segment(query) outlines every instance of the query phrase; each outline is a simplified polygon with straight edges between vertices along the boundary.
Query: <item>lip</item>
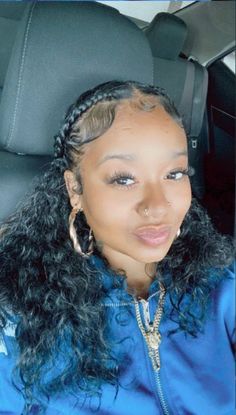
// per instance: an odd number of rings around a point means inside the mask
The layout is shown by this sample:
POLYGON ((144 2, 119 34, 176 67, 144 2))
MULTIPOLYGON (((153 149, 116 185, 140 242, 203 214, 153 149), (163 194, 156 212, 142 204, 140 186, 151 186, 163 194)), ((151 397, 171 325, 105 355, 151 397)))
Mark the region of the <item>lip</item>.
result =
POLYGON ((144 227, 140 228, 134 232, 134 235, 142 242, 150 246, 154 247, 166 243, 170 236, 170 226, 164 225, 162 226, 152 226, 144 227))

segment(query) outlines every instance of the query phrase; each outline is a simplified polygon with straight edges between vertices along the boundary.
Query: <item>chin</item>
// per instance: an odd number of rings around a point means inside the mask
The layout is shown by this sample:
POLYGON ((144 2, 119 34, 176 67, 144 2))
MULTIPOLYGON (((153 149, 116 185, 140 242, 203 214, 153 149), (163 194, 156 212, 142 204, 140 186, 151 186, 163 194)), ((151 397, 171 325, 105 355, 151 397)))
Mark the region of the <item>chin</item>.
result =
POLYGON ((168 249, 164 249, 160 250, 156 249, 148 250, 142 250, 139 255, 139 251, 138 253, 137 249, 133 255, 128 254, 128 256, 130 256, 138 262, 147 263, 159 262, 164 259, 168 252, 170 248, 170 246, 168 249))

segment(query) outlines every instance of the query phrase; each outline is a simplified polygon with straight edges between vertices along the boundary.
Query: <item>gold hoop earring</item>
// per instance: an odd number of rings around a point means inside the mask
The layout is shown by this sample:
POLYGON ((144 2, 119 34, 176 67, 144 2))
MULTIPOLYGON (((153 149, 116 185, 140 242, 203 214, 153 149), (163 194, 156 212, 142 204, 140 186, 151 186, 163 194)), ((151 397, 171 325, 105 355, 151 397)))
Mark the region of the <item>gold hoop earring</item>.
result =
POLYGON ((89 257, 93 252, 93 239, 92 230, 90 227, 89 236, 89 245, 88 250, 85 254, 82 250, 79 242, 77 237, 77 233, 74 224, 77 213, 82 212, 83 210, 76 207, 74 207, 71 212, 69 216, 69 234, 71 239, 73 243, 73 246, 76 252, 83 257, 89 257))

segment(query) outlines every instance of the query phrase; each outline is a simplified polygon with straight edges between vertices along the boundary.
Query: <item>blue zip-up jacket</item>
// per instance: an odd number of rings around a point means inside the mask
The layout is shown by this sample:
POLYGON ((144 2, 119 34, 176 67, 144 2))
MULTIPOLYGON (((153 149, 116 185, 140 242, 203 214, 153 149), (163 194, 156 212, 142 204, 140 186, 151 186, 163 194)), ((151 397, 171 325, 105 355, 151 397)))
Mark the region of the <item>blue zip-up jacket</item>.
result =
MULTIPOLYGON (((120 372, 120 385, 117 397, 115 388, 110 385, 104 385, 101 398, 88 396, 67 391, 63 394, 55 395, 48 400, 45 415, 90 415, 98 413, 100 415, 157 415, 161 414, 188 415, 234 415, 234 365, 233 350, 234 320, 234 284, 233 273, 227 270, 227 276, 212 292, 212 301, 204 331, 195 338, 180 332, 168 336, 168 331, 176 328, 176 324, 167 318, 162 318, 159 328, 162 338, 160 348, 160 370, 154 370, 148 351, 147 344, 138 326, 133 297, 125 292, 121 299, 119 288, 110 291, 102 306, 107 307, 115 348, 122 361, 120 372)), ((9 320, 9 325, 5 328, 0 341, 0 415, 22 415, 25 404, 22 394, 13 386, 11 379, 12 370, 16 362, 17 356, 17 347, 14 335, 14 324, 9 320)), ((159 295, 157 283, 151 285, 148 300, 139 302, 139 309, 144 323, 148 313, 151 322, 155 313, 159 295)), ((38 415, 37 404, 27 414, 38 415)), ((165 300, 168 306, 168 294, 165 300)), ((100 266, 98 261, 95 266, 100 266)))

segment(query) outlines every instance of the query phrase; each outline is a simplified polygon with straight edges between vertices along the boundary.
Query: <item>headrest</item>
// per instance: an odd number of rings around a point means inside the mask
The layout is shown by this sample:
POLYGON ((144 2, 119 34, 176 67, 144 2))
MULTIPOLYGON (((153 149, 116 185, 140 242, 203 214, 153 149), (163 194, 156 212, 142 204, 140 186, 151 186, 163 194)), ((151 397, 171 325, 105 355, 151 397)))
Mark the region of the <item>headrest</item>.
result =
POLYGON ((4 18, 12 20, 20 20, 23 14, 24 10, 26 6, 26 2, 23 1, 19 2, 13 1, 15 2, 3 1, 5 2, 0 2, 0 15, 3 19, 4 18))
POLYGON ((13 50, 4 86, 0 107, 0 147, 11 152, 30 154, 47 155, 52 154, 53 137, 57 130, 68 106, 84 91, 100 83, 114 79, 125 80, 134 80, 153 84, 153 66, 151 50, 145 35, 134 23, 114 9, 98 2, 28 2, 19 30, 13 50))
POLYGON ((149 25, 145 30, 146 36, 148 37, 149 41, 152 51, 154 57, 166 59, 171 60, 176 60, 181 52, 186 38, 187 32, 187 27, 184 21, 172 14, 168 13, 158 13, 149 25))

